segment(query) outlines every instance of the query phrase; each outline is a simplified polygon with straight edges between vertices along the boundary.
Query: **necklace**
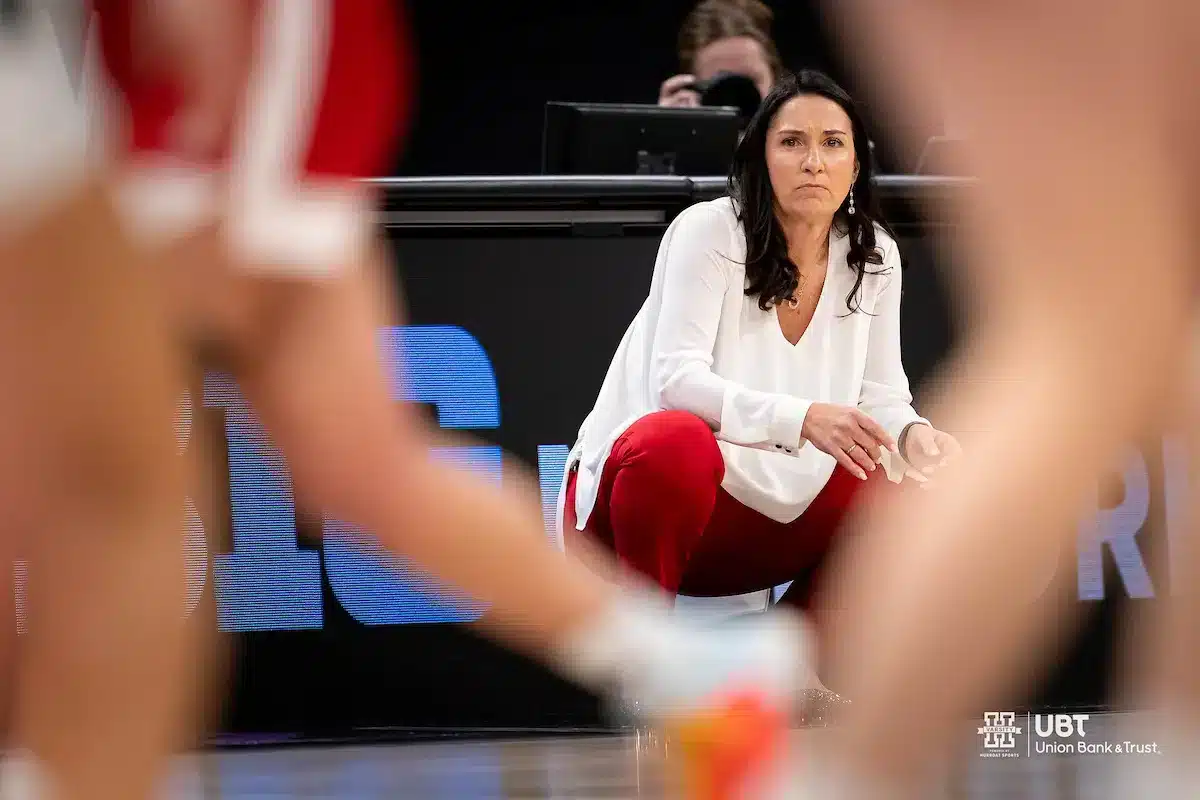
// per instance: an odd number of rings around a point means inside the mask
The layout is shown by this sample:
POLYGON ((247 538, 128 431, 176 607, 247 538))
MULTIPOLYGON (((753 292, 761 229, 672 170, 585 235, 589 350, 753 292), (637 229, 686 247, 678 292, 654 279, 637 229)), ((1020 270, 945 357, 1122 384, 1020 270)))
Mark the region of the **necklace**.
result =
POLYGON ((787 300, 789 307, 794 310, 798 308, 800 303, 800 295, 802 294, 804 287, 804 276, 802 273, 798 275, 798 283, 796 288, 787 300))
MULTIPOLYGON (((805 274, 797 268, 797 286, 787 301, 789 307, 794 310, 798 308, 800 304, 800 296, 802 295, 806 285, 805 274)), ((825 249, 818 262, 825 262, 827 265, 828 255, 828 249, 825 249)))

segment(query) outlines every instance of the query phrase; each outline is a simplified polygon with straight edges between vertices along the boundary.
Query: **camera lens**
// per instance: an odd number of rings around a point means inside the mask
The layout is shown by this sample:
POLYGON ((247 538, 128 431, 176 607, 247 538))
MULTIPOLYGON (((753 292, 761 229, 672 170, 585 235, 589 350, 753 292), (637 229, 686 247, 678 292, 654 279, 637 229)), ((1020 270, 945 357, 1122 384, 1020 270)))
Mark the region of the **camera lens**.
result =
POLYGON ((708 81, 696 85, 695 90, 700 94, 702 106, 724 106, 738 108, 744 119, 749 119, 757 111, 762 99, 757 86, 749 77, 734 73, 721 73, 708 81))

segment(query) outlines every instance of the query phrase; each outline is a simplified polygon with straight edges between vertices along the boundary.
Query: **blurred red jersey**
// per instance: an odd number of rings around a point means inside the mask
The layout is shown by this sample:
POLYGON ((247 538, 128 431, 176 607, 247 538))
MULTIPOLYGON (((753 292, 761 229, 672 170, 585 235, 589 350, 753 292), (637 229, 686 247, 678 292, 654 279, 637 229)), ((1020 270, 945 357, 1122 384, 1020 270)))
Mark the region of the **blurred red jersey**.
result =
POLYGON ((350 217, 372 210, 359 180, 387 172, 407 126, 413 89, 413 63, 407 25, 396 0, 246 0, 251 27, 249 67, 239 107, 224 151, 209 163, 197 163, 172 150, 171 128, 189 102, 170 73, 155 73, 136 62, 135 5, 145 0, 91 0, 96 15, 103 66, 124 108, 125 126, 120 154, 139 175, 140 184, 129 193, 136 217, 175 216, 172 227, 179 228, 211 211, 212 204, 232 203, 232 218, 241 229, 233 234, 252 260, 289 261, 315 269, 322 260, 341 259, 348 237, 360 235, 363 223, 350 217), (208 178, 222 174, 221 188, 208 178))
MULTIPOLYGON (((304 174, 359 178, 376 176, 389 167, 393 149, 405 126, 412 89, 410 51, 405 21, 395 0, 242 0, 250 7, 254 27, 252 64, 246 87, 244 119, 267 114, 279 117, 263 127, 268 130, 286 121, 288 135, 294 138, 295 168, 304 174)), ((128 109, 128 143, 134 153, 169 152, 168 128, 186 100, 168 75, 149 73, 135 69, 133 7, 139 0, 91 0, 98 19, 103 63, 128 109)))

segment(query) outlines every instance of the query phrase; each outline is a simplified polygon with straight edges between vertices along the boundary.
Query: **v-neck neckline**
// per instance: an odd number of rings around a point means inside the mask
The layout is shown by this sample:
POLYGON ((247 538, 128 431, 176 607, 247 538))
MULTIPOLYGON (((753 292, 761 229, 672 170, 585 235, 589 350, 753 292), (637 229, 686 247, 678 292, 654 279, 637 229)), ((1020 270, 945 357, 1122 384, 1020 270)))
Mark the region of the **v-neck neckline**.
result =
POLYGON ((834 245, 832 233, 826 258, 826 271, 820 292, 812 314, 804 330, 795 343, 791 342, 784 333, 779 314, 779 305, 773 309, 774 327, 783 343, 791 348, 796 349, 809 338, 820 313, 827 302, 827 297, 831 283, 834 245))

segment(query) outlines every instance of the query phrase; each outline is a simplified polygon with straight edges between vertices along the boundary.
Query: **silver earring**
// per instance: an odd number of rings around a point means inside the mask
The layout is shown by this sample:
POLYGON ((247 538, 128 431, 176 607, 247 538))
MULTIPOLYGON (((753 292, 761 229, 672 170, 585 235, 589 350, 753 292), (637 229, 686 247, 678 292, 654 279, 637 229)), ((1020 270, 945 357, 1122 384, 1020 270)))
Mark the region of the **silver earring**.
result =
POLYGON ((848 215, 855 215, 855 210, 854 195, 853 188, 851 188, 848 198, 848 215))

